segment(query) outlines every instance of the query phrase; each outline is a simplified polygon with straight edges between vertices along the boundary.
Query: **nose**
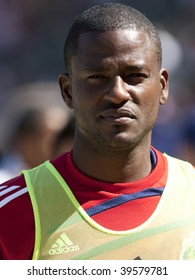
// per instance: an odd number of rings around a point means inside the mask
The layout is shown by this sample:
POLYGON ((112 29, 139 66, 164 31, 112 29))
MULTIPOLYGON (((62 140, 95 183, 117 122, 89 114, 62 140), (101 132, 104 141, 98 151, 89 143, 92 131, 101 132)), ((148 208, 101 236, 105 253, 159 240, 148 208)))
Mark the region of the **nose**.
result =
POLYGON ((104 98, 107 100, 113 102, 111 103, 119 104, 123 103, 129 100, 130 96, 130 95, 127 90, 127 86, 128 86, 120 76, 115 76, 112 81, 111 80, 110 86, 107 92, 106 93, 104 98))

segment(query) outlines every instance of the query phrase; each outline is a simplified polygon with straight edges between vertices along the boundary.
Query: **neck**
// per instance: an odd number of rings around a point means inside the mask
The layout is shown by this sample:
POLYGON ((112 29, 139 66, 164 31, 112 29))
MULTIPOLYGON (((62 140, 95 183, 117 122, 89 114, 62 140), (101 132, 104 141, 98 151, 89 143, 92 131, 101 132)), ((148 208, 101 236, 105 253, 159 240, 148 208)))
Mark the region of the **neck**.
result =
POLYGON ((132 182, 143 178, 147 176, 151 171, 150 145, 151 145, 150 141, 144 141, 138 145, 127 149, 122 150, 112 149, 107 149, 103 147, 100 149, 95 148, 91 145, 85 145, 81 141, 75 142, 73 149, 73 160, 77 167, 81 171, 85 174, 97 180, 115 183, 116 182, 124 183, 125 182, 132 182))

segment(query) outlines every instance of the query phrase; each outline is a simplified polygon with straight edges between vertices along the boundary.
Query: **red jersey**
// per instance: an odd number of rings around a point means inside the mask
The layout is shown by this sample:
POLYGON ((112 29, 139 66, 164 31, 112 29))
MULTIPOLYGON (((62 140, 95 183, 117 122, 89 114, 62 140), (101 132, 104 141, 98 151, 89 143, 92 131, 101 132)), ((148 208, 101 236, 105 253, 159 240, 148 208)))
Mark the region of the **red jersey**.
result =
MULTIPOLYGON (((152 148, 151 151, 151 157, 153 164, 153 170, 148 176, 135 182, 127 183, 112 183, 97 181, 92 178, 87 176, 77 169, 72 160, 72 152, 66 153, 55 159, 51 160, 51 162, 69 186, 78 201, 89 215, 97 222, 104 227, 115 230, 127 230, 138 226, 148 219, 155 209, 166 184, 167 176, 167 162, 162 153, 152 148)), ((1 224, 0 233, 0 259, 12 259, 17 260, 32 259, 34 246, 35 230, 33 210, 30 198, 23 175, 21 175, 0 185, 1 195, 1 199, 0 203, 1 207, 0 224, 1 224)))

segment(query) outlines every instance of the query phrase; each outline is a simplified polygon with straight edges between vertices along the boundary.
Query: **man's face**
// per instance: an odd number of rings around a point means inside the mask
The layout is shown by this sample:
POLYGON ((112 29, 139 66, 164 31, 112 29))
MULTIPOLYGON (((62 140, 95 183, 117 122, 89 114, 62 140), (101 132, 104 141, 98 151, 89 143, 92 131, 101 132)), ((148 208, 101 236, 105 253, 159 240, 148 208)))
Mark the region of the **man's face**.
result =
POLYGON ((64 99, 68 99, 68 106, 73 107, 75 112, 76 122, 76 136, 84 138, 89 143, 101 145, 110 149, 125 149, 140 142, 144 139, 151 137, 151 130, 155 122, 160 104, 165 104, 167 97, 167 82, 168 76, 165 70, 159 70, 156 51, 154 46, 148 37, 144 32, 133 30, 118 30, 120 31, 96 32, 92 32, 81 34, 80 36, 77 54, 72 58, 71 65, 71 77, 66 79, 66 83, 61 82, 64 99))

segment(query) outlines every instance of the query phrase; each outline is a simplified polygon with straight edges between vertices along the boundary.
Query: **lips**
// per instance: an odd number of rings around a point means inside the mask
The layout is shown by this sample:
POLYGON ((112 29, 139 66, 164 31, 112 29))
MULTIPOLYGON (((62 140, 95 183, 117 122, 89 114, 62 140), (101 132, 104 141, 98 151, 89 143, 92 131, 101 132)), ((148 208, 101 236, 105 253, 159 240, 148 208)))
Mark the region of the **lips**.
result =
POLYGON ((100 116, 104 118, 110 117, 117 118, 124 117, 131 118, 135 119, 136 118, 135 114, 131 111, 126 109, 108 109, 110 110, 106 110, 101 113, 100 116))
POLYGON ((106 121, 119 123, 123 122, 122 123, 126 122, 125 123, 133 120, 137 118, 136 117, 135 113, 131 110, 127 109, 122 109, 123 108, 119 109, 109 109, 102 112, 101 111, 100 118, 106 121))

